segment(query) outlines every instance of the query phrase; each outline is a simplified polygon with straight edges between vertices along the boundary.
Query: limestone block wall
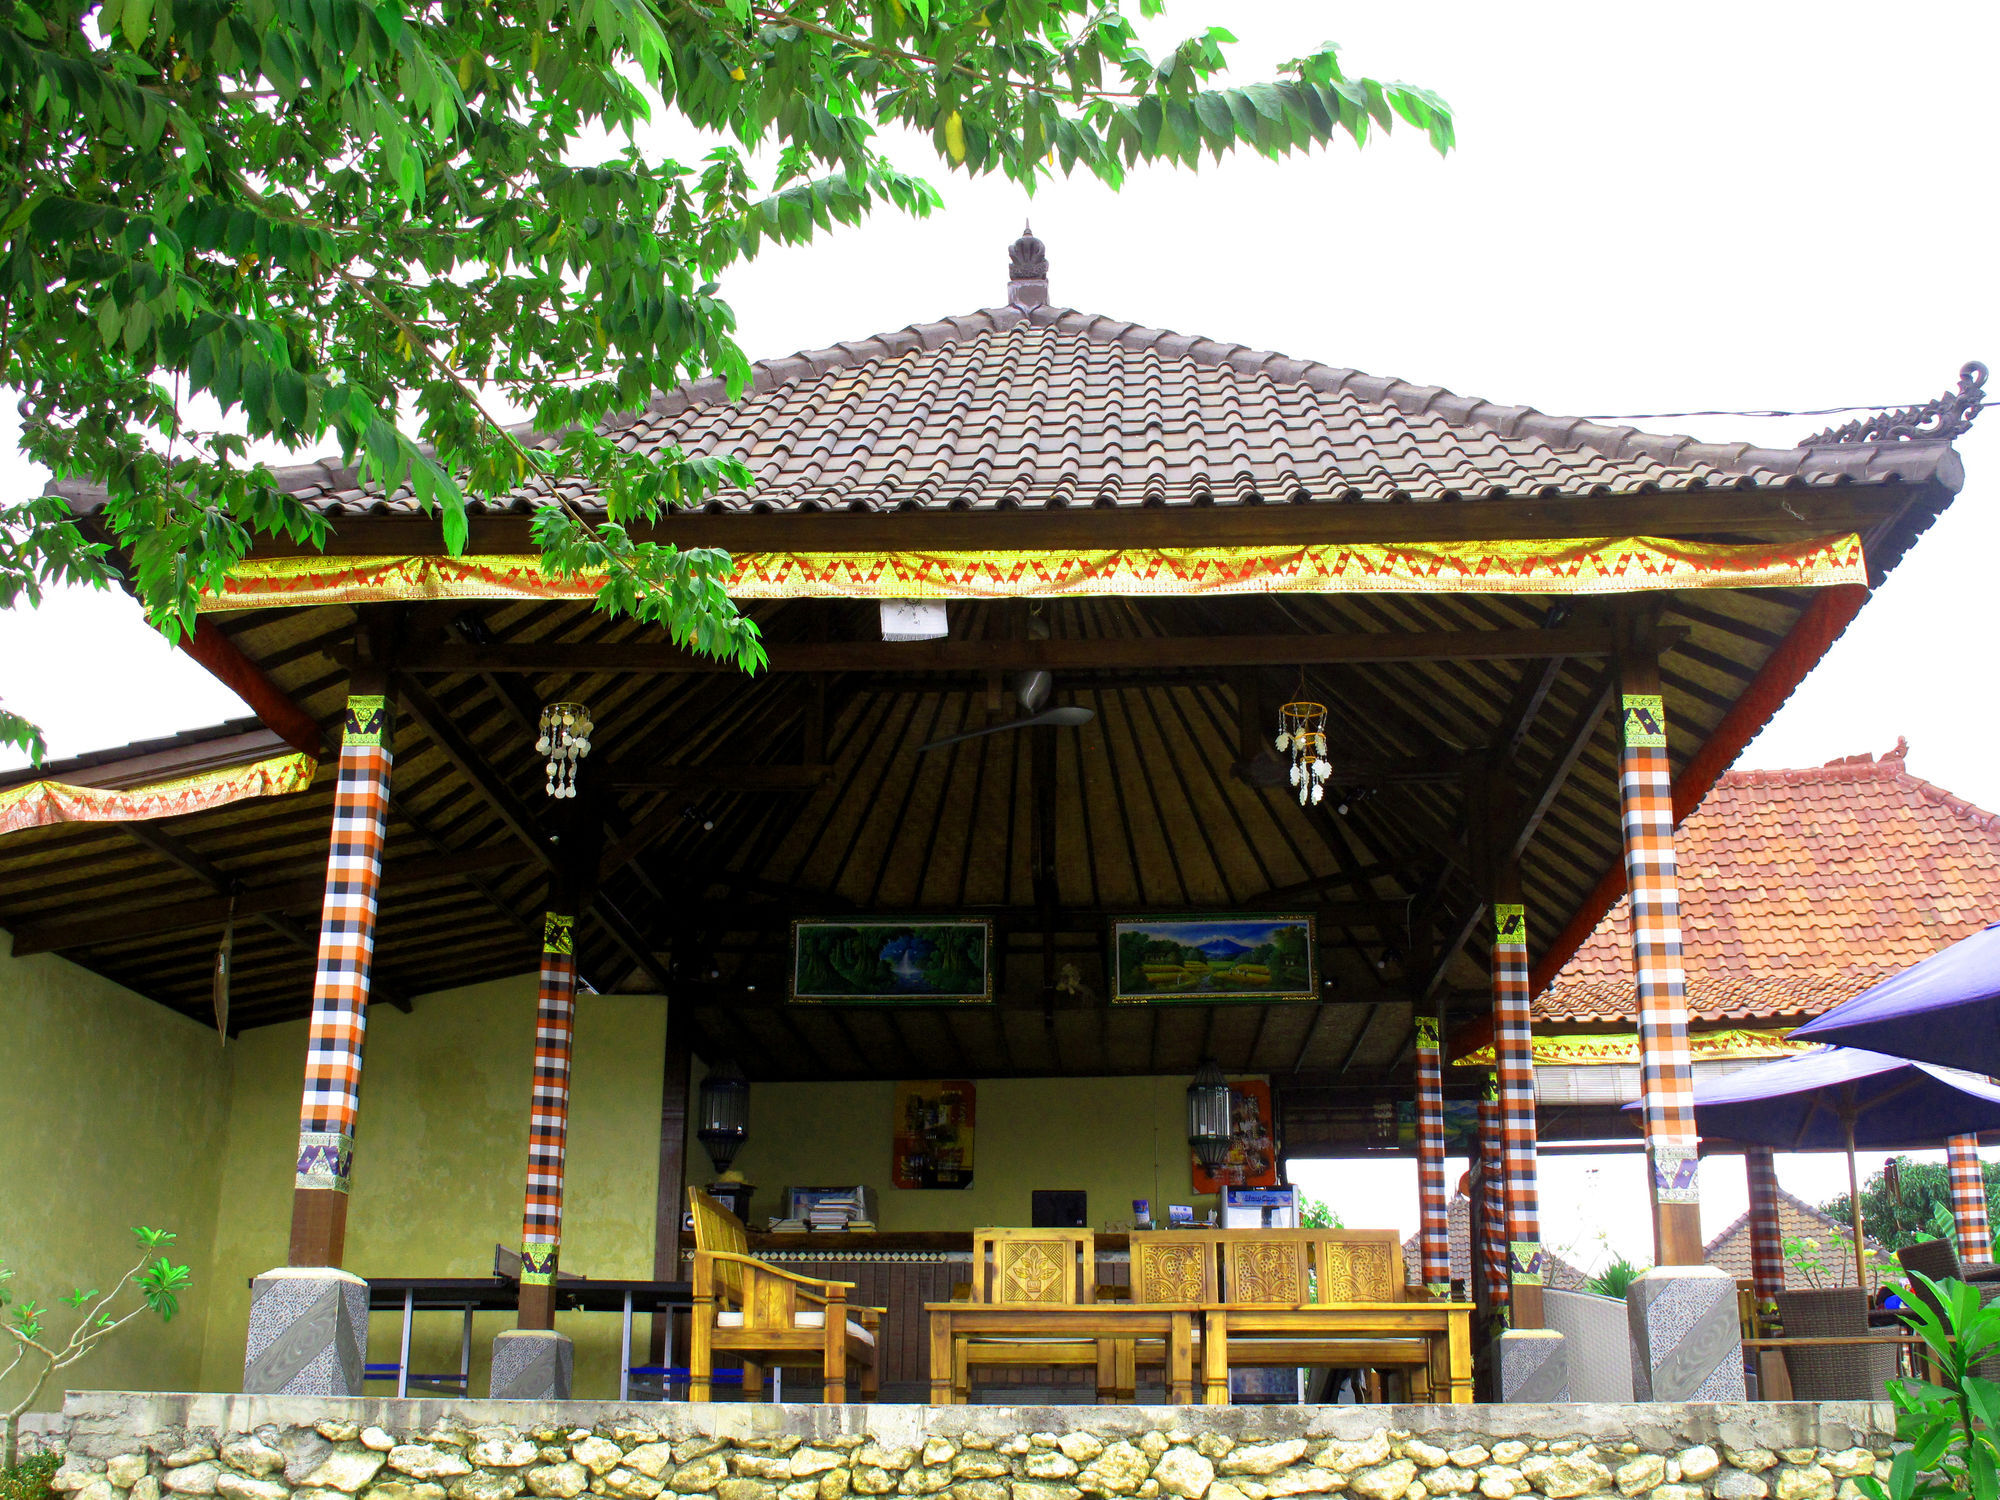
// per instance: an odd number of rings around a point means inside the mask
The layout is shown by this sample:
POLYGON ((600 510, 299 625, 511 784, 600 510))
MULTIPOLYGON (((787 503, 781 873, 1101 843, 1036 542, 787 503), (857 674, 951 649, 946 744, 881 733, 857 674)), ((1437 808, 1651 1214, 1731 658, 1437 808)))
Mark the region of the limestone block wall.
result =
POLYGON ((67 1453, 54 1487, 81 1500, 555 1500, 607 1495, 618 1500, 848 1500, 849 1496, 942 1497, 946 1500, 1252 1500, 1324 1495, 1386 1500, 1475 1495, 1482 1500, 1767 1500, 1860 1500, 1859 1477, 1886 1476, 1894 1417, 1887 1404, 1827 1404, 1148 1408, 699 1405, 490 1402, 82 1393, 68 1398, 60 1436, 67 1453))

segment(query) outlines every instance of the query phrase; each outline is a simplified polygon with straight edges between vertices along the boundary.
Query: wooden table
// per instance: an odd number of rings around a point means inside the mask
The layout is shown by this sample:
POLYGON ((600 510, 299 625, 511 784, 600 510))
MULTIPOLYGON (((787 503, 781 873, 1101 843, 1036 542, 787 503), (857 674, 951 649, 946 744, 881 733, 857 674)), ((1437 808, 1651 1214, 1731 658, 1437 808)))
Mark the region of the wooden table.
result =
POLYGON ((964 1404, 968 1393, 959 1377, 961 1350, 972 1340, 1064 1339, 1077 1342, 1157 1340, 1166 1347, 1168 1398, 1174 1404, 1193 1404, 1193 1331, 1201 1312, 1192 1304, 1137 1304, 1128 1302, 1016 1305, 949 1302, 925 1304, 930 1330, 930 1400, 933 1405, 964 1404))
POLYGON ((1203 1399, 1206 1404, 1229 1404, 1230 1338, 1241 1335, 1275 1343, 1257 1363, 1312 1365, 1350 1363, 1359 1367, 1411 1366, 1431 1399, 1464 1405, 1472 1402, 1471 1303, 1406 1301, 1300 1305, 1212 1304, 1203 1306, 1203 1399))

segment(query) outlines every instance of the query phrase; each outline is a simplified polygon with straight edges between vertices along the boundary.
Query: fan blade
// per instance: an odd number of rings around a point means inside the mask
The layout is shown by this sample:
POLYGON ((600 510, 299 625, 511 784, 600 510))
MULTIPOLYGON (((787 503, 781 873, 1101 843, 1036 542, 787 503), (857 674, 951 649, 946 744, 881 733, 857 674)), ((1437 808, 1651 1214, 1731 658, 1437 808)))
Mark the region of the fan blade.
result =
POLYGON ((1089 722, 1095 717, 1094 710, 1077 706, 1063 706, 1046 710, 1039 714, 973 730, 934 741, 921 746, 918 754, 988 735, 1031 727, 1045 726, 1076 727, 1089 722))

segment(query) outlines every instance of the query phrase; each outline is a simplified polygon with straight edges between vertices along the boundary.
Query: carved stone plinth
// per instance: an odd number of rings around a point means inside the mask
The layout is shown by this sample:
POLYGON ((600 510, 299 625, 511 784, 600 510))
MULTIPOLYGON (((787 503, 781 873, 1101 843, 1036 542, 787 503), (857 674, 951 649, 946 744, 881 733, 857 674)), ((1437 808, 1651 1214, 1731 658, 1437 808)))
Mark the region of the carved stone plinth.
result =
POLYGON ((1554 1403, 1569 1402, 1567 1356, 1564 1335, 1552 1329, 1505 1330, 1493 1341, 1492 1360, 1496 1400, 1508 1403, 1554 1403))
POLYGON ((1632 1352, 1634 1398, 1643 1401, 1744 1401, 1745 1389, 1736 1282, 1726 1271, 1710 1266, 1664 1266, 1647 1270, 1633 1281, 1626 1295, 1632 1352))
POLYGON ((496 1335, 493 1346, 490 1389, 491 1399, 558 1401, 571 1400, 574 1357, 573 1341, 567 1336, 550 1330, 507 1330, 496 1335))
POLYGON ((243 1389, 248 1394, 355 1396, 362 1395, 368 1320, 368 1287, 364 1280, 337 1268, 289 1267, 267 1271, 252 1282, 243 1389))

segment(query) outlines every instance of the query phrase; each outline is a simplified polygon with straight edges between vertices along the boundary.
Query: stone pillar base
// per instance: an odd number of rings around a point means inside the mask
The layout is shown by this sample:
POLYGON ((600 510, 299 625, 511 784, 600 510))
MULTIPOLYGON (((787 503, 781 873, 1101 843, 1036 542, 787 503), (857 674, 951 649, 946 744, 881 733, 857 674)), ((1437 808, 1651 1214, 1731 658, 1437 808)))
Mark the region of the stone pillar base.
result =
POLYGON ((1491 1364, 1497 1401, 1511 1403, 1561 1403, 1569 1401, 1565 1338, 1560 1332, 1549 1329, 1512 1329, 1501 1332, 1493 1343, 1491 1364))
POLYGON ((506 1330, 494 1336, 490 1388, 491 1399, 566 1401, 571 1399, 574 1355, 573 1342, 568 1336, 550 1330, 506 1330))
POLYGON ((1727 1272, 1713 1266, 1658 1266, 1637 1276, 1627 1292, 1635 1400, 1679 1402, 1743 1401, 1745 1389, 1736 1282, 1727 1272))
POLYGON ((283 1267, 258 1275, 252 1282, 243 1387, 246 1394, 358 1396, 362 1394, 368 1323, 368 1287, 364 1280, 334 1267, 283 1267))

